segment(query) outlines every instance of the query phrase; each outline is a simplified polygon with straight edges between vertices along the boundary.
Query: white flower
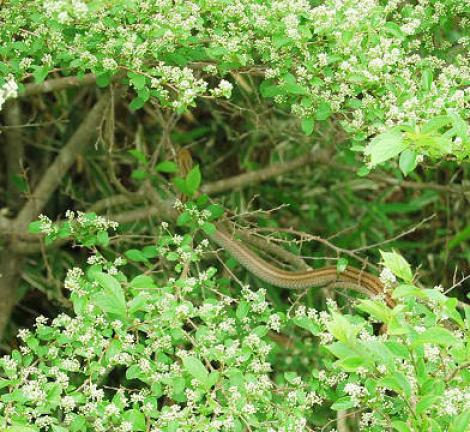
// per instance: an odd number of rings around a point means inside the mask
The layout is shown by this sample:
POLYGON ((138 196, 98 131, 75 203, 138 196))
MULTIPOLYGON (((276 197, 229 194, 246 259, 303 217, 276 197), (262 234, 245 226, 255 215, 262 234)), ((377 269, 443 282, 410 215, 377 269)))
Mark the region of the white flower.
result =
POLYGON ((385 267, 380 274, 380 281, 382 282, 385 287, 390 287, 396 282, 396 278, 394 274, 391 271, 391 270, 385 267))
POLYGON ((104 60, 103 58, 103 65, 104 69, 109 70, 113 70, 117 69, 118 66, 116 61, 113 59, 109 58, 105 58, 104 60))

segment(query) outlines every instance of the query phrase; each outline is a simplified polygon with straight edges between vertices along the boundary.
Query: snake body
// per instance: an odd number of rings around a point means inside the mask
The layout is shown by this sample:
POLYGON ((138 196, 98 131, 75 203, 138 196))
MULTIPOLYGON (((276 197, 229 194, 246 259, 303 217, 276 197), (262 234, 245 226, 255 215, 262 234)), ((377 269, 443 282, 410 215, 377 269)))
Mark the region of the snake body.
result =
MULTIPOLYGON (((224 228, 223 224, 217 224, 216 231, 209 236, 213 241, 229 253, 244 267, 250 272, 262 280, 272 285, 283 288, 297 290, 327 286, 332 288, 351 289, 371 297, 385 294, 384 286, 378 278, 371 274, 349 266, 343 272, 338 272, 337 268, 333 266, 297 272, 286 271, 278 268, 263 259, 241 243, 233 238, 224 228)), ((194 165, 189 149, 181 148, 176 155, 181 174, 184 178, 194 165)), ((393 302, 390 297, 385 296, 387 303, 393 307, 393 302)))
MULTIPOLYGON (((209 236, 213 241, 229 253, 244 267, 250 272, 262 280, 272 285, 283 288, 295 290, 327 286, 332 288, 351 289, 371 297, 377 295, 385 294, 384 287, 379 278, 367 272, 359 270, 348 265, 344 271, 338 272, 337 268, 333 266, 328 266, 323 268, 297 272, 283 270, 276 267, 266 261, 240 242, 236 240, 222 228, 218 226, 215 232, 209 236)), ((391 300, 387 298, 387 303, 392 304, 391 300)))

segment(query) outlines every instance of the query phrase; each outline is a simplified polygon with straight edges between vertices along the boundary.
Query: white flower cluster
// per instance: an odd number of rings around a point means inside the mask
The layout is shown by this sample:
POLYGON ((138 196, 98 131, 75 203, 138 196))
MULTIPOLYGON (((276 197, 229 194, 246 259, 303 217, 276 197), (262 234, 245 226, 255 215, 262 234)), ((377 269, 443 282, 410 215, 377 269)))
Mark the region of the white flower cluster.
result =
POLYGON ((48 235, 53 235, 57 234, 59 230, 58 226, 53 223, 51 219, 46 216, 42 214, 38 216, 39 221, 41 222, 40 227, 42 233, 48 235))
POLYGON ((7 99, 16 98, 18 95, 18 86, 15 80, 11 78, 10 77, 0 88, 0 111, 7 99))
POLYGON ((100 231, 105 231, 111 229, 115 230, 119 227, 119 223, 115 221, 111 221, 102 216, 97 216, 93 214, 89 214, 79 211, 75 212, 70 210, 67 210, 65 215, 69 222, 71 222, 71 231, 73 232, 74 227, 74 223, 78 225, 78 227, 85 228, 94 228, 100 231))
POLYGON ((210 90, 211 95, 215 96, 216 97, 223 97, 227 99, 231 97, 233 86, 229 81, 225 80, 221 80, 219 84, 216 88, 210 90))
POLYGON ((396 283, 396 278, 392 271, 388 268, 384 267, 381 272, 379 278, 383 285, 387 288, 394 286, 392 285, 396 283))

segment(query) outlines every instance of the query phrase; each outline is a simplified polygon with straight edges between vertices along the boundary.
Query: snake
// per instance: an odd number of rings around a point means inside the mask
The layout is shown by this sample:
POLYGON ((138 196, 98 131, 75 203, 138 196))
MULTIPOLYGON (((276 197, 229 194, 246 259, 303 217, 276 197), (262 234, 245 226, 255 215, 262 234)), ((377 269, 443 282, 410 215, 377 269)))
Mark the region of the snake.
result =
MULTIPOLYGON (((394 306, 393 301, 386 292, 385 287, 379 278, 368 272, 348 265, 343 271, 338 271, 337 266, 328 266, 318 269, 311 269, 304 271, 288 271, 277 267, 259 256, 252 250, 236 239, 228 231, 223 223, 215 223, 215 232, 208 234, 208 238, 234 257, 238 263, 251 273, 265 282, 277 287, 293 290, 326 287, 334 289, 350 289, 370 297, 383 296, 388 306, 394 306)), ((186 149, 181 149, 178 153, 178 164, 183 175, 191 169, 192 165, 191 153, 186 149)))

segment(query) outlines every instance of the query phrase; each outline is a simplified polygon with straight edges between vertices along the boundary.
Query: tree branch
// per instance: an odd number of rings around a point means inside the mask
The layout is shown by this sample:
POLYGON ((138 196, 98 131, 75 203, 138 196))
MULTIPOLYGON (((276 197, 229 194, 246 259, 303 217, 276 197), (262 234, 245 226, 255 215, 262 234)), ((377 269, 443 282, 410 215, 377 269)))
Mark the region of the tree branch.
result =
POLYGON ((18 99, 12 99, 7 102, 4 109, 4 118, 7 126, 14 126, 5 130, 5 136, 6 144, 3 149, 6 166, 6 185, 7 205, 12 210, 17 209, 21 203, 18 199, 18 190, 14 180, 21 175, 21 166, 24 156, 24 148, 21 129, 17 127, 22 124, 21 106, 18 99))
POLYGON ((52 194, 60 184, 63 177, 72 165, 76 158, 97 134, 97 129, 102 121, 101 117, 104 110, 110 99, 109 93, 105 93, 89 112, 81 124, 46 171, 29 199, 23 207, 14 222, 14 231, 25 231, 28 224, 39 214, 46 204, 52 194))
POLYGON ((259 170, 253 171, 236 176, 209 183, 201 187, 201 192, 210 195, 217 194, 228 190, 237 189, 260 182, 296 169, 313 162, 325 162, 329 160, 330 156, 330 152, 322 150, 317 150, 317 151, 309 153, 300 157, 284 163, 275 164, 259 170))
POLYGON ((59 78, 49 79, 39 84, 32 83, 26 84, 24 92, 19 95, 20 98, 25 98, 30 96, 62 90, 74 87, 88 86, 96 83, 96 77, 93 73, 89 73, 80 78, 76 76, 63 77, 59 78))

